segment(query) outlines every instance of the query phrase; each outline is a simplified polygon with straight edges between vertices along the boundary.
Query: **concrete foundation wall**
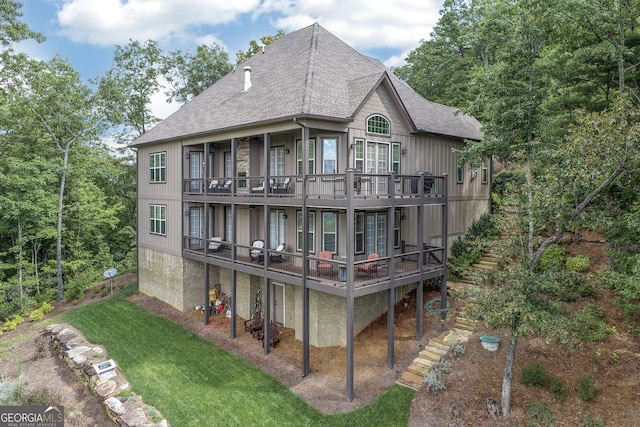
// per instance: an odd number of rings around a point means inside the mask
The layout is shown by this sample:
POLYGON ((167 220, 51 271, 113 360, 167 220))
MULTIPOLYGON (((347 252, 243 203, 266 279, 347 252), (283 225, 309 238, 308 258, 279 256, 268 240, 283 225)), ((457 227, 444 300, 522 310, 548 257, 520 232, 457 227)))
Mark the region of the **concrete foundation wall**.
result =
POLYGON ((150 296, 155 297, 179 310, 184 311, 190 307, 185 304, 183 289, 183 269, 185 258, 146 248, 139 247, 138 252, 138 266, 139 288, 140 292, 150 296))

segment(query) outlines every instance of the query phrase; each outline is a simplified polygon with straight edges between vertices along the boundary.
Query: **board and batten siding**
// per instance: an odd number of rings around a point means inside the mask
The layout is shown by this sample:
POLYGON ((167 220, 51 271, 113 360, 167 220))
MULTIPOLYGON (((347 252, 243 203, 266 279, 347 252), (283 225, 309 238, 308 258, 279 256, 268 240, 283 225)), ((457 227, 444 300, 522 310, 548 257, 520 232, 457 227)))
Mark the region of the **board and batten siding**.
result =
POLYGON ((142 146, 137 149, 137 159, 138 165, 137 172, 138 194, 138 246, 156 250, 176 255, 181 255, 183 225, 184 221, 182 199, 182 164, 183 160, 181 144, 178 142, 148 146, 142 146), (149 211, 149 205, 167 205, 166 218, 166 236, 150 234, 149 211), (166 152, 166 183, 150 183, 149 159, 152 153, 166 152))

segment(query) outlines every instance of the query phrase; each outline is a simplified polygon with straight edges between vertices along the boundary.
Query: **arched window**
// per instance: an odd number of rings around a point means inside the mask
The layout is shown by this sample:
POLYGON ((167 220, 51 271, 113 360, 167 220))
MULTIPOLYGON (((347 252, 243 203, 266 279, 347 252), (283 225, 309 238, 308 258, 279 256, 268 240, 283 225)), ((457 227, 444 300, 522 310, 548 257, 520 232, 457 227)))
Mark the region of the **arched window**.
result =
POLYGON ((372 133, 384 135, 390 135, 390 124, 388 120, 384 117, 380 115, 371 115, 367 120, 367 132, 372 133))

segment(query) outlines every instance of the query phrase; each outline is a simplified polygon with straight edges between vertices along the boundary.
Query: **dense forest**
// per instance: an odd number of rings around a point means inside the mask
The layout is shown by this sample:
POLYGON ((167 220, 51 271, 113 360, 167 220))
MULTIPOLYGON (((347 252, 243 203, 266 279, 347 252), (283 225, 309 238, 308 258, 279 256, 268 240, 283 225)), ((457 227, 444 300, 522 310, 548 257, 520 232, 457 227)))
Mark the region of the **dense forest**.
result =
MULTIPOLYGON (((459 157, 472 165, 489 156, 504 170, 493 177, 494 203, 503 214, 493 218, 501 230, 500 250, 508 264, 486 280, 487 291, 480 295, 476 316, 495 328, 508 328, 511 332, 503 384, 501 408, 504 415, 509 415, 512 368, 518 341, 535 335, 570 346, 574 337, 567 327, 573 315, 562 303, 592 298, 594 285, 613 290, 616 297, 611 303, 622 306, 627 317, 627 330, 637 336, 640 313, 640 111, 639 107, 640 51, 640 3, 636 0, 563 0, 556 2, 533 0, 446 0, 438 23, 430 37, 409 54, 406 65, 394 71, 429 100, 453 105, 477 117, 483 125, 484 139, 481 143, 469 143, 459 157), (611 268, 592 278, 579 273, 579 268, 561 263, 563 249, 556 244, 570 231, 575 238, 585 229, 600 232, 608 243, 611 268)), ((460 268, 460 259, 472 258, 482 249, 467 243, 455 242, 451 250, 459 255, 454 265, 460 268)))
MULTIPOLYGON (((587 229, 601 232, 608 243, 611 268, 590 280, 615 291, 615 303, 624 307, 631 333, 640 334, 640 102, 640 0, 445 0, 436 28, 408 55, 406 64, 393 71, 428 100, 454 106, 480 119, 485 138, 481 143, 469 142, 458 158, 472 166, 487 158, 494 158, 494 204, 499 212, 510 207, 508 219, 497 219, 513 264, 492 279, 495 284, 479 317, 495 327, 512 329, 509 356, 513 362, 518 340, 533 334, 544 334, 566 340, 561 326, 567 316, 556 302, 578 285, 571 272, 549 270, 543 262, 565 233, 587 229)), ((135 157, 126 145, 159 121, 150 110, 151 96, 163 92, 169 101, 185 103, 233 69, 226 52, 216 44, 196 46, 193 52, 163 51, 154 40, 134 41, 115 49, 112 68, 103 75, 85 79, 61 56, 45 62, 14 51, 15 44, 25 39, 45 40, 21 22, 20 2, 9 0, 0 3, 0 246, 0 320, 26 313, 45 302, 75 299, 110 266, 127 273, 136 269, 136 234, 135 157)), ((255 53, 260 46, 253 40, 246 52, 237 52, 238 63, 255 53)), ((502 404, 505 415, 509 413, 509 383, 505 380, 502 404)), ((261 39, 264 45, 281 36, 281 32, 261 39)))

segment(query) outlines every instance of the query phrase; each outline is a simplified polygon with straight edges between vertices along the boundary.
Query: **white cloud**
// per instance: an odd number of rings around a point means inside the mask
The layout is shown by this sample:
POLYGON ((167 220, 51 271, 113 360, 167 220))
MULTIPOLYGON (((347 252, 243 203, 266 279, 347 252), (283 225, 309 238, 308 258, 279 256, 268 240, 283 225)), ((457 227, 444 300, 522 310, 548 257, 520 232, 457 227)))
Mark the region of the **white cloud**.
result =
POLYGON ((130 0, 67 0, 57 14, 62 34, 74 41, 106 46, 117 44, 126 44, 130 39, 137 40, 152 39, 158 41, 171 36, 178 37, 191 26, 224 24, 237 19, 239 15, 252 11, 257 7, 260 0, 130 0))
POLYGON ((370 0, 146 0, 62 0, 64 3, 57 15, 62 34, 74 41, 103 46, 128 43, 129 39, 138 40, 152 39, 161 42, 171 40, 198 42, 213 40, 224 48, 248 44, 250 36, 245 41, 231 40, 234 35, 233 22, 270 22, 272 29, 266 29, 262 35, 273 34, 278 30, 291 32, 316 22, 359 51, 390 49, 396 52, 395 56, 383 60, 387 66, 401 65, 408 51, 417 47, 421 40, 427 39, 439 17, 439 12, 444 0, 391 0, 375 3, 370 0))
POLYGON ((389 48, 407 50, 416 48, 421 40, 428 39, 433 27, 439 18, 439 10, 442 6, 443 0, 393 0, 374 4, 369 0, 299 0, 294 2, 281 0, 265 0, 261 7, 266 12, 274 12, 282 14, 281 18, 277 19, 274 25, 288 32, 298 29, 313 22, 317 22, 338 37, 356 49, 389 48))

